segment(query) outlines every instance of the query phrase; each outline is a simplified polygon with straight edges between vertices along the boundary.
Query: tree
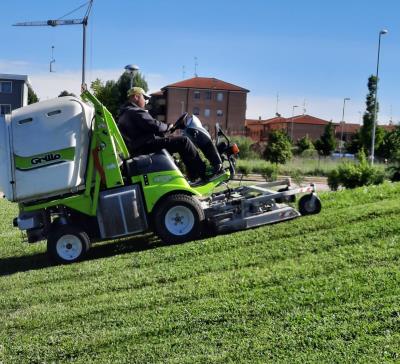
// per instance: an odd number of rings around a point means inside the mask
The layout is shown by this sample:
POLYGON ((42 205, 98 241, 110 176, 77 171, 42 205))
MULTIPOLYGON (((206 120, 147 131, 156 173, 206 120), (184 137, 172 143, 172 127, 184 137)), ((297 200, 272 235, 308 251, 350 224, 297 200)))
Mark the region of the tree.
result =
POLYGON ((302 154, 305 150, 315 150, 314 146, 310 138, 307 135, 302 138, 298 140, 296 144, 298 149, 297 152, 298 154, 302 154))
MULTIPOLYGON (((372 75, 368 78, 368 82, 367 86, 369 91, 366 97, 366 110, 363 116, 363 124, 360 129, 360 138, 361 146, 366 150, 371 151, 372 137, 373 126, 374 122, 376 94, 377 86, 377 80, 376 76, 372 75)), ((377 127, 375 135, 375 149, 379 149, 380 144, 382 143, 384 138, 385 132, 383 128, 377 127)), ((376 106, 376 111, 379 112, 379 102, 376 106)))
POLYGON ((75 97, 77 96, 73 93, 68 92, 67 90, 63 90, 58 96, 58 97, 71 96, 75 97))
MULTIPOLYGON (((113 80, 110 80, 103 83, 99 78, 92 82, 91 87, 93 91, 95 96, 103 103, 115 118, 117 117, 120 106, 127 100, 127 91, 129 90, 130 86, 131 79, 129 74, 123 73, 119 78, 117 82, 113 80)), ((147 83, 144 78, 140 73, 137 73, 134 78, 133 83, 135 86, 142 87, 147 93, 148 87, 147 83)))
POLYGON ((346 142, 345 144, 345 148, 346 152, 353 154, 357 154, 362 147, 360 133, 359 131, 352 135, 350 141, 346 142))
POLYGON ((264 151, 264 158, 269 161, 273 163, 279 164, 283 164, 290 160, 292 156, 292 150, 291 152, 292 145, 289 138, 286 133, 280 130, 276 130, 271 132, 268 137, 268 143, 264 151))
POLYGON ((39 99, 36 94, 33 90, 29 84, 28 87, 28 105, 31 104, 35 103, 39 101, 39 99))
POLYGON ((315 148, 318 152, 319 154, 324 156, 328 156, 334 151, 336 146, 336 142, 333 124, 332 122, 329 122, 326 126, 322 135, 320 139, 316 140, 315 144, 315 148))
POLYGON ((379 157, 384 158, 391 162, 395 160, 398 156, 400 152, 400 126, 396 126, 395 130, 388 132, 386 132, 383 138, 382 142, 376 152, 379 157))

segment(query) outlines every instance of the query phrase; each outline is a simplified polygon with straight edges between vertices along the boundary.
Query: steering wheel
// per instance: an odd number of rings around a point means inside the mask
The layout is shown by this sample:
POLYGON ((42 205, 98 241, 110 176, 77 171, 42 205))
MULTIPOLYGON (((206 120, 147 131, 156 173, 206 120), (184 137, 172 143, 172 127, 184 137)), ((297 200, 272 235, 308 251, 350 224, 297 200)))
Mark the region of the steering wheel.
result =
POLYGON ((179 117, 170 130, 171 133, 178 129, 184 129, 186 125, 186 120, 189 114, 186 112, 179 117))

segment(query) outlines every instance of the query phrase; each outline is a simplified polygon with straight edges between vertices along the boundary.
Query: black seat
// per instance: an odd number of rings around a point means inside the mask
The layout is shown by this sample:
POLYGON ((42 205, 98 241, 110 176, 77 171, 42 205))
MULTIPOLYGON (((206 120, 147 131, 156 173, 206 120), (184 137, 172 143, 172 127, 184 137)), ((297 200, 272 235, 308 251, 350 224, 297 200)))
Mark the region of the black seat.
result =
POLYGON ((156 172, 174 170, 179 170, 170 154, 164 149, 159 152, 145 155, 141 155, 128 159, 124 161, 124 170, 123 172, 126 177, 136 176, 156 172))

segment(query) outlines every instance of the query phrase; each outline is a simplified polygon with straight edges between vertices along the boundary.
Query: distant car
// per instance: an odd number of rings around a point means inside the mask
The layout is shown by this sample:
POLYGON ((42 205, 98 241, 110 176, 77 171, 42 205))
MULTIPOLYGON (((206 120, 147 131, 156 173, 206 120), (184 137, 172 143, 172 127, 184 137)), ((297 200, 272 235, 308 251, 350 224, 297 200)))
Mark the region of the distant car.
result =
POLYGON ((335 152, 331 154, 331 157, 334 159, 340 158, 355 159, 355 155, 350 153, 341 153, 335 152))

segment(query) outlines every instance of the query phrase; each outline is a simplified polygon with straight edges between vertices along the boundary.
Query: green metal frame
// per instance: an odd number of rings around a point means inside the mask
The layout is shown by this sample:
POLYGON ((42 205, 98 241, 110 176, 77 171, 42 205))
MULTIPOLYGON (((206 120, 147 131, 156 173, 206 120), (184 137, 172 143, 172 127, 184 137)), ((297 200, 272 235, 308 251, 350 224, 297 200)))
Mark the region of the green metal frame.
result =
MULTIPOLYGON (((92 126, 92 134, 90 146, 90 152, 86 174, 86 182, 84 191, 68 197, 56 199, 42 203, 28 204, 20 203, 20 211, 35 211, 57 206, 65 206, 90 216, 96 216, 100 189, 110 189, 123 186, 124 182, 120 167, 124 159, 129 158, 129 153, 123 139, 111 114, 96 97, 86 90, 81 95, 82 99, 93 104, 95 111, 94 122, 92 126)), ((180 171, 175 171, 156 172, 132 177, 131 183, 140 183, 144 194, 147 212, 151 213, 154 207, 161 198, 168 194, 181 192, 198 196, 208 195, 221 183, 228 180, 230 176, 228 171, 216 179, 204 185, 192 188, 180 171)))

